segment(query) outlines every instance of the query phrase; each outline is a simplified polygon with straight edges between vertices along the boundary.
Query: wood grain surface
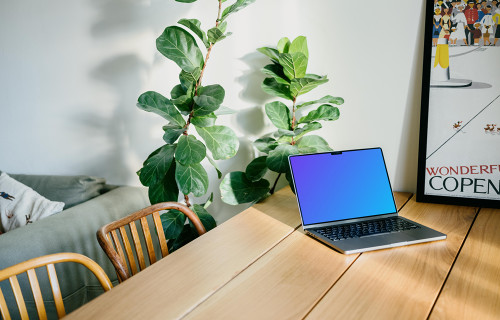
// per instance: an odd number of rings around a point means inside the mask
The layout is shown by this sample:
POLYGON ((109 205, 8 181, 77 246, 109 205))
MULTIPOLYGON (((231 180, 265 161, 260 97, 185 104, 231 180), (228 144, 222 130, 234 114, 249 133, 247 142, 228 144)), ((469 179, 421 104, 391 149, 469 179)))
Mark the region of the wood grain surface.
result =
POLYGON ((178 318, 188 312, 232 279, 252 263, 291 233, 294 229, 266 215, 254 208, 248 209, 175 252, 122 283, 106 294, 102 295, 68 315, 68 319, 171 319, 178 318))
POLYGON ((500 319, 500 209, 481 209, 467 239, 431 314, 430 319, 500 319))
MULTIPOLYGON (((288 237, 255 263, 194 310, 187 315, 187 319, 208 319, 212 318, 231 319, 287 319, 302 318, 340 277, 359 255, 344 255, 297 231, 288 237)), ((406 193, 396 193, 398 207, 402 207, 412 194, 406 193)), ((295 197, 290 191, 287 197, 295 197)), ((282 198, 287 194, 283 193, 282 198)))
POLYGON ((447 234, 449 238, 445 240, 377 251, 363 253, 353 264, 310 313, 306 319, 328 319, 333 314, 340 319, 423 319, 427 318, 473 221, 476 212, 476 208, 421 203, 417 203, 413 197, 400 212, 403 216, 447 234))
POLYGON ((254 205, 253 207, 257 209, 283 223, 293 228, 297 228, 301 226, 301 220, 297 202, 295 195, 291 190, 289 186, 286 186, 273 194, 273 195, 265 199, 261 202, 254 205))

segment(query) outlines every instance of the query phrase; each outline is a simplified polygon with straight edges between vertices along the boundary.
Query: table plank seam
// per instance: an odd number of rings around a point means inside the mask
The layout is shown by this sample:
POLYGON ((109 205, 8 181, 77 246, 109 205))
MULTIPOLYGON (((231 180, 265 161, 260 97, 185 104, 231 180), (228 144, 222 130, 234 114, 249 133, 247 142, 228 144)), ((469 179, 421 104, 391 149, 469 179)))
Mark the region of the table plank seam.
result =
POLYGON ((306 319, 312 311, 322 300, 330 291, 336 284, 352 266, 359 258, 362 254, 363 253, 358 253, 357 256, 342 273, 320 296, 318 298, 310 307, 302 318, 302 320, 306 319))
MULTIPOLYGON (((329 287, 326 291, 322 293, 309 309, 303 317, 302 319, 306 319, 308 316, 312 311, 321 301, 336 284, 343 276, 353 265, 361 256, 364 253, 358 253, 357 256, 342 273, 329 287)), ((399 206, 398 211, 398 212, 404 208, 406 204, 408 204, 413 197, 415 197, 415 195, 410 193, 404 202, 404 203, 399 206)))
POLYGON ((182 319, 189 315, 193 311, 197 308, 212 296, 222 289, 246 270, 253 265, 260 259, 272 250, 281 243, 292 234, 296 231, 297 228, 290 230, 290 232, 285 235, 278 241, 267 250, 263 252, 258 256, 250 263, 245 267, 235 274, 226 282, 222 284, 204 297, 197 303, 190 307, 185 313, 181 315, 178 319, 182 319))
POLYGON ((455 257, 453 262, 450 267, 447 274, 435 299, 434 300, 433 304, 429 311, 428 316, 427 314, 426 320, 429 320, 430 317, 433 312, 437 302, 444 288, 445 287, 450 275, 451 274, 457 260, 460 255, 463 248, 475 223, 480 211, 483 208, 477 208, 476 211, 474 218, 467 232, 455 257))

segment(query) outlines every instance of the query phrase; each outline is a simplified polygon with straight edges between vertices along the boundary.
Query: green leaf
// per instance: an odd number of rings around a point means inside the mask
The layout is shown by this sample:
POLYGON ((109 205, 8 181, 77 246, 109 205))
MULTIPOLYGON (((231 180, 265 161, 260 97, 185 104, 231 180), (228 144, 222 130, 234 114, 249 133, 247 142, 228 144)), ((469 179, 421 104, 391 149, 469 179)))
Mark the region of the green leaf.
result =
POLYGON ((176 2, 187 3, 192 3, 198 0, 175 0, 176 2))
POLYGON ((191 118, 191 123, 196 126, 199 127, 207 127, 214 126, 217 118, 217 116, 213 113, 210 114, 202 116, 195 116, 191 118))
POLYGON ((318 79, 306 77, 302 78, 294 79, 292 79, 290 86, 290 91, 292 96, 294 97, 298 97, 298 96, 306 93, 312 90, 318 86, 325 83, 329 81, 326 77, 327 76, 324 76, 318 79))
POLYGON ((289 53, 296 53, 298 52, 304 54, 307 60, 309 56, 309 55, 306 37, 302 36, 299 36, 295 39, 294 39, 289 48, 289 53))
POLYGON ((290 40, 286 37, 284 37, 280 39, 278 43, 277 48, 280 53, 287 53, 289 52, 290 44, 291 46, 290 40))
POLYGON ((181 70, 179 77, 182 87, 187 91, 190 87, 194 87, 199 78, 201 74, 201 69, 197 67, 197 68, 193 69, 192 71, 188 72, 181 70))
POLYGON ((178 21, 178 23, 185 26, 195 33, 202 41, 207 49, 211 45, 208 41, 207 36, 203 30, 201 28, 201 23, 199 20, 195 19, 182 19, 178 21))
POLYGON ((274 78, 278 83, 288 85, 290 84, 290 82, 285 75, 283 71, 283 67, 281 65, 277 64, 270 64, 268 65, 267 65, 263 68, 261 70, 263 73, 274 78))
POLYGON ((262 179, 268 170, 266 162, 267 158, 267 156, 263 156, 256 158, 251 162, 248 165, 245 171, 246 176, 250 181, 254 182, 259 180, 262 179))
POLYGON ((307 102, 297 105, 297 109, 307 106, 315 104, 324 103, 330 103, 338 105, 342 105, 344 102, 344 100, 342 98, 338 97, 334 97, 330 95, 326 95, 328 96, 325 96, 320 99, 308 102, 307 102))
POLYGON ((297 141, 303 137, 306 134, 313 131, 318 130, 322 128, 322 126, 320 123, 316 122, 312 122, 305 125, 304 127, 296 129, 295 131, 296 137, 295 135, 295 140, 297 141))
POLYGON ((140 171, 139 179, 144 186, 150 186, 157 183, 163 179, 172 164, 176 146, 171 144, 167 144, 159 148, 152 153, 146 160, 143 165, 143 167, 140 171))
POLYGON ((207 148, 211 151, 213 156, 215 160, 229 159, 235 155, 238 149, 239 145, 239 141, 233 130, 225 126, 213 126, 211 127, 195 127, 197 132, 206 143, 207 148))
POLYGON ((171 122, 180 126, 184 126, 186 123, 184 119, 174 106, 171 101, 160 94, 153 91, 149 91, 142 94, 138 99, 137 107, 145 111, 155 113, 161 116, 171 122))
POLYGON ((242 204, 240 203, 256 202, 265 196, 269 192, 270 188, 269 181, 263 179, 253 182, 247 178, 244 172, 231 172, 225 176, 220 185, 221 197, 223 202, 233 205, 242 204))
POLYGON ((328 144, 322 137, 315 135, 308 135, 310 136, 305 136, 298 141, 297 146, 300 153, 307 153, 326 152, 334 150, 330 148, 328 144))
POLYGON ((201 164, 198 163, 185 166, 178 162, 176 162, 175 178, 181 192, 185 195, 192 193, 197 197, 204 195, 207 191, 209 182, 207 173, 201 164))
POLYGON ((267 138, 262 138, 258 139, 254 142, 254 146, 260 151, 267 154, 268 153, 272 150, 273 150, 278 146, 278 142, 274 138, 270 137, 265 137, 267 138))
POLYGON ((196 43, 194 38, 188 31, 176 26, 171 26, 166 28, 160 37, 157 38, 156 45, 159 52, 169 59, 173 61, 183 70, 187 72, 191 72, 197 68, 202 68, 204 63, 203 55, 196 43))
POLYGON ((227 22, 225 21, 221 23, 216 27, 224 33, 226 32, 227 26, 227 22))
POLYGON ((212 27, 214 28, 209 29, 207 33, 208 35, 208 41, 213 44, 218 42, 218 41, 222 40, 226 37, 222 31, 217 27, 212 27))
POLYGON ((216 227, 216 222, 212 215, 202 206, 197 204, 194 204, 192 208, 193 211, 197 214, 200 219, 207 232, 211 230, 216 227))
POLYGON ((190 225, 191 224, 185 224, 179 236, 174 239, 170 240, 168 243, 168 249, 169 253, 173 252, 192 241, 193 240, 198 237, 198 234, 194 231, 190 225))
POLYGON ((295 78, 301 78, 305 76, 308 62, 306 57, 303 53, 299 52, 293 53, 279 53, 279 64, 283 66, 284 70, 284 74, 291 80, 295 78))
POLYGON ((198 95, 193 98, 196 104, 194 111, 194 115, 197 116, 205 115, 209 114, 218 109, 223 101, 225 96, 225 92, 223 88, 219 85, 209 85, 198 89, 198 95))
POLYGON ((276 81, 276 79, 272 78, 265 78, 261 86, 262 90, 267 93, 271 95, 277 96, 288 100, 293 100, 293 98, 290 93, 290 89, 288 85, 281 84, 276 81))
POLYGON ((260 47, 262 48, 258 48, 257 51, 267 56, 273 61, 277 63, 278 63, 279 59, 279 51, 273 48, 267 47, 260 47))
POLYGON ((282 144, 275 149, 270 152, 266 160, 266 163, 269 169, 279 173, 284 173, 288 170, 289 166, 288 157, 290 155, 299 154, 298 148, 294 145, 282 144))
POLYGON ((178 238, 181 233, 183 229, 186 220, 186 216, 181 212, 177 210, 172 209, 161 215, 160 216, 162 224, 166 239, 173 239, 178 238))
POLYGON ((271 121, 277 128, 287 130, 291 130, 290 111, 289 109, 284 103, 277 101, 265 104, 265 111, 267 115, 271 121))
POLYGON ((218 179, 221 179, 222 175, 222 173, 218 167, 216 163, 211 157, 207 155, 207 158, 212 165, 215 169, 217 173, 218 179))
POLYGON ((254 2, 256 1, 254 0, 237 0, 234 4, 227 7, 222 13, 220 21, 224 21, 229 15, 238 11, 244 8, 254 2))
POLYGON ((148 196, 151 204, 153 204, 170 201, 178 201, 179 197, 179 190, 176 182, 175 181, 175 161, 173 161, 169 169, 163 179, 157 183, 149 186, 148 191, 148 196))
POLYGON ((173 144, 186 129, 177 125, 169 124, 162 127, 165 132, 163 136, 163 140, 168 144, 173 144))
POLYGON ((204 159, 206 155, 206 148, 204 144, 200 141, 196 139, 193 135, 183 135, 179 140, 177 147, 175 151, 175 155, 176 161, 184 165, 188 165, 200 163, 204 159))
POLYGON ((214 195, 213 191, 210 196, 207 200, 203 206, 204 209, 205 207, 205 209, 209 207, 212 204, 214 196, 214 195))
POLYGON ((305 116, 300 118, 298 122, 299 124, 302 123, 307 123, 320 120, 333 121, 338 119, 340 115, 339 109, 338 108, 328 104, 322 104, 318 109, 311 111, 305 116))
MULTIPOLYGON (((184 87, 180 84, 174 87, 171 91, 172 102, 177 108, 181 113, 188 114, 191 112, 191 108, 193 103, 193 94, 194 94, 193 90, 189 90, 189 91, 184 89, 184 87)), ((192 88, 191 86, 190 89, 192 88)))

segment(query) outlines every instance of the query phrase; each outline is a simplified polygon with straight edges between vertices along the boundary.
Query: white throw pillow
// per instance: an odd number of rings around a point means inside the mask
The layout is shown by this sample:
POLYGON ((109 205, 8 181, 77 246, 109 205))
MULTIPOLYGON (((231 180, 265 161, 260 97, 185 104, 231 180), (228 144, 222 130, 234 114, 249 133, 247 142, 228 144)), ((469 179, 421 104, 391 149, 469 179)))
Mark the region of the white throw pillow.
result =
POLYGON ((51 201, 43 197, 32 189, 17 181, 12 178, 5 173, 1 173, 0 178, 0 219, 2 231, 6 232, 59 212, 63 210, 64 202, 59 202, 51 201))

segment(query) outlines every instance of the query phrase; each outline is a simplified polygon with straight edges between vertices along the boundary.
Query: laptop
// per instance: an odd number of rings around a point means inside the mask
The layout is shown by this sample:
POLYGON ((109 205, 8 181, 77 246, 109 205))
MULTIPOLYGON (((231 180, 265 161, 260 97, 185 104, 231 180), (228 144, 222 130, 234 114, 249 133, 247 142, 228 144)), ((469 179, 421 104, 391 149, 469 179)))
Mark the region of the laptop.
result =
POLYGON ((307 234, 345 254, 350 254, 438 240, 447 239, 445 234, 400 216, 398 214, 381 148, 362 149, 310 154, 294 155, 289 156, 289 164, 304 230, 307 234))

